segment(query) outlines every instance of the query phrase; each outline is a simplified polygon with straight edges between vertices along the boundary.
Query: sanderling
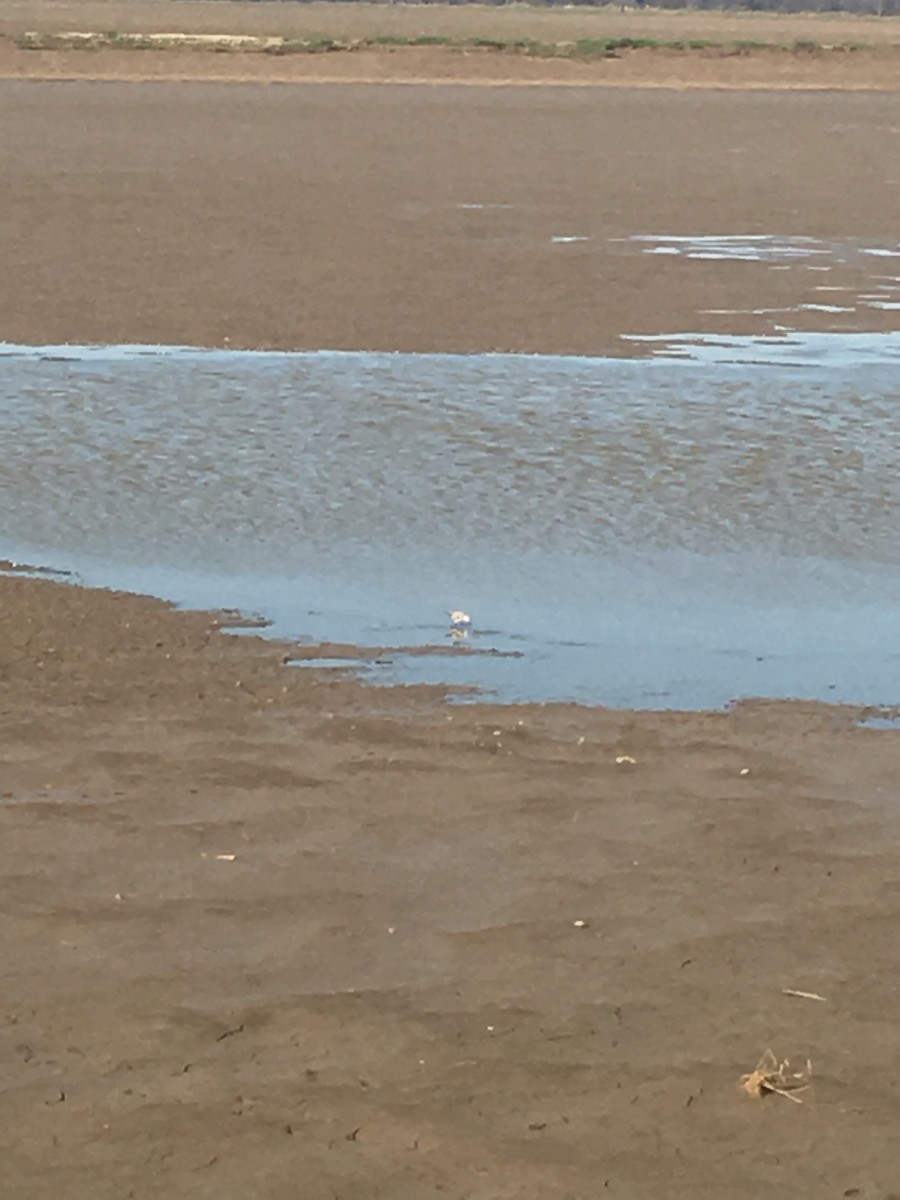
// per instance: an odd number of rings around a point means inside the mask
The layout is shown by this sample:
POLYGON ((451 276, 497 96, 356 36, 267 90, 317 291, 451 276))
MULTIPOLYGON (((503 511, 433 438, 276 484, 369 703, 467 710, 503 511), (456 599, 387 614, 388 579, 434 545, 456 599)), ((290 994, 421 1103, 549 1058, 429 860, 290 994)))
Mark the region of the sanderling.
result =
POLYGON ((471 618, 468 613, 461 610, 453 610, 448 613, 451 625, 455 629, 463 629, 471 626, 471 618))

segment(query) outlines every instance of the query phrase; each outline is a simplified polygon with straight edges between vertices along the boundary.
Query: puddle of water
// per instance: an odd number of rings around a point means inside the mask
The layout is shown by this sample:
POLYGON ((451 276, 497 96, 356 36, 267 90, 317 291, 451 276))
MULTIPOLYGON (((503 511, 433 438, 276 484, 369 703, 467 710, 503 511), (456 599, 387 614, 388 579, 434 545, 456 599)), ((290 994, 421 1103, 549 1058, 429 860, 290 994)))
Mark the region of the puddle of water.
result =
POLYGON ((766 308, 717 310, 707 309, 706 313, 724 315, 761 315, 811 312, 864 318, 867 311, 889 311, 898 307, 890 299, 900 286, 900 275, 872 275, 870 260, 895 262, 900 271, 900 244, 872 245, 849 239, 828 241, 808 236, 744 235, 684 235, 642 234, 614 240, 640 253, 667 256, 690 260, 761 264, 776 272, 798 268, 811 272, 828 273, 839 268, 862 268, 866 277, 862 290, 843 286, 815 285, 814 291, 834 290, 844 292, 848 299, 840 306, 801 303, 791 308, 766 308))
POLYGON ((356 673, 364 672, 370 664, 367 660, 360 658, 332 658, 324 656, 318 658, 296 659, 291 660, 290 665, 301 669, 305 668, 335 670, 356 673))
POLYGON ((64 582, 71 581, 72 576, 71 572, 9 559, 0 559, 0 576, 15 576, 34 579, 39 578, 48 578, 58 582, 64 582))
POLYGON ((691 259, 721 261, 736 261, 770 263, 828 254, 828 248, 816 238, 802 236, 748 235, 664 235, 649 234, 633 236, 625 240, 641 245, 645 254, 674 255, 691 259))
POLYGON ((625 340, 647 348, 662 360, 668 360, 672 355, 704 365, 757 367, 762 366, 794 367, 799 370, 829 367, 850 372, 868 367, 878 371, 880 381, 882 368, 896 370, 900 362, 900 332, 868 333, 809 333, 790 330, 779 334, 746 337, 741 335, 695 334, 663 335, 626 335, 625 340))
POLYGON ((858 722, 860 728, 885 730, 900 729, 900 707, 894 707, 877 710, 865 711, 858 722))
POLYGON ((869 717, 858 722, 860 728, 884 730, 895 729, 900 729, 900 717, 869 717))
POLYGON ((75 571, 85 583, 165 596, 187 606, 260 613, 274 636, 376 647, 439 648, 440 654, 393 653, 363 667, 367 681, 475 685, 506 701, 557 699, 654 708, 718 707, 741 695, 800 696, 881 705, 897 700, 900 655, 884 651, 894 644, 900 559, 895 517, 900 499, 895 450, 900 440, 900 334, 793 335, 789 337, 642 339, 650 359, 316 353, 286 354, 147 348, 0 347, 0 434, 6 451, 0 482, 0 556, 75 571), (447 612, 457 607, 472 613, 473 629, 463 645, 452 643, 447 612))

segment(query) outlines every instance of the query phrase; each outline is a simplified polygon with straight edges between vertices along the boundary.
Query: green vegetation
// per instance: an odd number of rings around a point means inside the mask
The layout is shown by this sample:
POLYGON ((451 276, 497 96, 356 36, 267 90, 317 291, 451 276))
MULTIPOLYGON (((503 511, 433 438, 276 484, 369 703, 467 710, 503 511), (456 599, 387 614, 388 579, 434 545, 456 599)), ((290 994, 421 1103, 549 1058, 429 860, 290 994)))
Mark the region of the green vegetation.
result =
POLYGON ((464 44, 477 48, 498 51, 506 50, 510 44, 505 40, 483 37, 473 37, 464 44))
POLYGON ((605 58, 616 57, 617 46, 614 39, 580 39, 574 43, 573 49, 576 56, 587 58, 605 58))
POLYGON ((285 55, 301 53, 315 54, 338 50, 345 48, 338 42, 332 38, 323 36, 306 39, 284 39, 263 47, 266 53, 276 55, 285 55))
POLYGON ((138 34, 111 30, 104 33, 61 34, 26 32, 12 39, 20 48, 38 50, 85 49, 96 50, 104 47, 165 50, 174 48, 237 53, 265 53, 275 55, 310 54, 384 47, 410 48, 442 47, 452 51, 521 54, 537 57, 563 57, 588 61, 615 58, 634 51, 659 49, 686 52, 712 51, 724 54, 744 54, 763 51, 778 51, 809 55, 832 51, 853 51, 864 47, 851 43, 827 47, 808 39, 797 39, 788 45, 752 40, 715 41, 706 39, 666 40, 644 37, 583 38, 573 41, 540 41, 527 38, 470 37, 460 39, 445 35, 405 35, 388 34, 347 39, 318 35, 301 38, 287 37, 138 34))

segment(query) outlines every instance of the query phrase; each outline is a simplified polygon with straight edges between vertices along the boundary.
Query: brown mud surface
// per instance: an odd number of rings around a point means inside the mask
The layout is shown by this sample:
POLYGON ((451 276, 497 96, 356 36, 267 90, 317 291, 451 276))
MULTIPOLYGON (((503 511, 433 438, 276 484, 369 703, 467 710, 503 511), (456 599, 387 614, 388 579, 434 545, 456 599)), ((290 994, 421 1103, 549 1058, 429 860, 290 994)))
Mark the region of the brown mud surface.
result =
MULTIPOLYGON (((0 143, 0 331, 9 342, 140 342, 297 348, 472 351, 622 352, 621 334, 707 330, 767 332, 770 317, 703 315, 703 310, 785 307, 821 299, 822 275, 800 266, 774 273, 766 263, 691 262, 641 253, 625 239, 634 234, 767 234, 895 240, 900 216, 900 97, 896 93, 694 92, 620 89, 186 84, 178 87, 123 82, 58 84, 0 81, 3 133, 0 143), (586 235, 585 243, 553 244, 559 235, 586 235)), ((852 264, 832 270, 827 283, 866 290, 864 268, 852 264)), ((889 328, 898 314, 872 312, 868 327, 889 328)), ((833 325, 830 315, 809 313, 808 324, 833 325)))
MULTIPOLYGON (((208 615, 176 613, 151 600, 0 577, 1 1195, 21 1200, 333 1199, 680 1197, 890 1198, 899 1189, 898 732, 858 729, 855 712, 812 705, 749 703, 726 714, 633 714, 567 707, 448 707, 435 691, 380 691, 283 663, 291 648, 222 633, 208 615), (767 1048, 814 1068, 802 1105, 778 1095, 753 1101, 737 1087, 767 1048)), ((896 237, 897 100, 890 95, 512 89, 17 83, 1 84, 0 193, 0 335, 13 341, 122 341, 414 349, 595 351, 616 346, 620 333, 693 328, 699 309, 803 299, 805 275, 717 263, 678 264, 619 251, 611 238, 650 231, 896 237), (596 237, 563 257, 549 239, 573 231, 596 237), (470 202, 511 203, 511 210, 461 210, 470 202)))
POLYGON ((0 877, 2 881, 2 1194, 19 1200, 208 1197, 594 1197, 747 1197, 773 1189, 808 1198, 893 1195, 898 1167, 897 891, 897 733, 859 730, 853 712, 806 705, 746 704, 725 715, 635 715, 566 707, 448 708, 433 692, 377 691, 283 664, 288 648, 219 632, 210 616, 176 613, 153 601, 16 578, 2 580, 0 619, 0 877), (737 1085, 767 1047, 814 1069, 802 1106, 778 1095, 753 1101, 737 1085))

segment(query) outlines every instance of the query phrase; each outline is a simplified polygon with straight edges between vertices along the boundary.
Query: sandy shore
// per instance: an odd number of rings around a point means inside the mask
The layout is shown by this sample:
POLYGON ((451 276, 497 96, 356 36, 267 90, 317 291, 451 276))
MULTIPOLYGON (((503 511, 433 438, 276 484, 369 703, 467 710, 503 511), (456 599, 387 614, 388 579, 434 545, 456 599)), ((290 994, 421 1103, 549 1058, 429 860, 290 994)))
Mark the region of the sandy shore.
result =
MULTIPOLYGON (((861 730, 851 710, 754 702, 721 714, 632 714, 573 708, 449 708, 435 692, 377 691, 284 664, 292 648, 221 633, 210 616, 172 612, 155 601, 0 577, 3 1140, 0 1192, 18 1200, 352 1197, 758 1198, 763 1193, 886 1200, 897 1190, 897 993, 898 733, 861 730), (802 1105, 778 1095, 754 1102, 736 1086, 766 1048, 814 1068, 802 1105)), ((2 83, 4 134, 0 142, 0 337, 17 341, 108 340, 413 349, 599 351, 627 332, 691 329, 700 309, 805 295, 801 275, 702 264, 688 277, 665 261, 618 252, 612 238, 639 232, 766 232, 896 238, 896 98, 869 94, 755 94, 529 89, 180 86, 2 83), (583 230, 595 239, 561 258, 551 236, 583 230), (464 210, 472 202, 512 203, 511 210, 464 210)))
MULTIPOLYGON (((574 353, 623 352, 620 334, 711 331, 768 332, 773 320, 745 312, 821 301, 821 276, 799 267, 774 273, 765 263, 691 262, 643 254, 626 241, 633 234, 734 234, 895 239, 900 213, 896 175, 900 96, 874 93, 676 92, 631 89, 266 85, 22 82, 0 82, 5 134, 0 141, 0 252, 4 264, 0 328, 7 341, 149 342, 257 347, 574 353), (553 238, 573 234, 589 240, 560 245, 553 238)), ((865 291, 869 258, 832 271, 826 282, 865 291)), ((870 328, 896 326, 896 312, 870 315, 870 328)), ((809 311, 807 325, 830 327, 831 315, 809 311)))
POLYGON ((559 708, 449 709, 430 693, 376 692, 283 665, 286 648, 222 635, 208 617, 172 613, 154 601, 5 578, 0 613, 3 932, 3 1193, 17 1197, 238 1196, 326 1196, 593 1196, 752 1197, 777 1186, 803 1196, 888 1195, 896 1173, 896 956, 898 827, 894 807, 898 735, 855 729, 855 713, 798 705, 744 705, 730 714, 665 716, 559 708), (801 1107, 779 1096, 753 1102, 736 1085, 765 1048, 813 1063, 813 1084, 801 1107), (786 987, 824 996, 822 1001, 784 995, 786 987))

